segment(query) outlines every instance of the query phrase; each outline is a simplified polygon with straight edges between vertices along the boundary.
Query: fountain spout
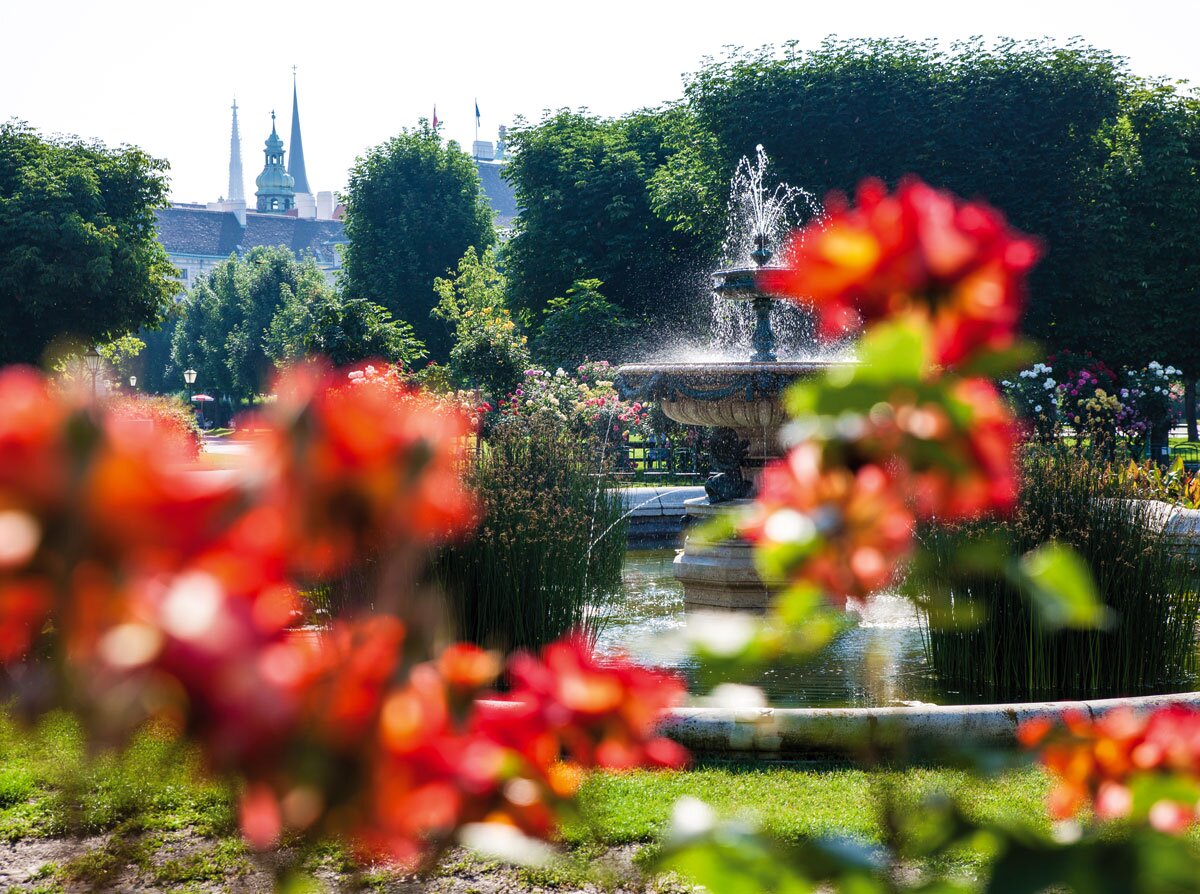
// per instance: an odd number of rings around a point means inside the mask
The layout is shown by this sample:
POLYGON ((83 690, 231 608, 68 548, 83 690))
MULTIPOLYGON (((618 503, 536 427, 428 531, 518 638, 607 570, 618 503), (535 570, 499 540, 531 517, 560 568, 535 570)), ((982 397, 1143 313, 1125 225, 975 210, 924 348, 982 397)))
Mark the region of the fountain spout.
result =
POLYGON ((751 258, 757 266, 761 267, 766 265, 770 261, 773 256, 773 252, 768 243, 769 236, 765 232, 761 232, 755 235, 755 247, 751 254, 751 258))

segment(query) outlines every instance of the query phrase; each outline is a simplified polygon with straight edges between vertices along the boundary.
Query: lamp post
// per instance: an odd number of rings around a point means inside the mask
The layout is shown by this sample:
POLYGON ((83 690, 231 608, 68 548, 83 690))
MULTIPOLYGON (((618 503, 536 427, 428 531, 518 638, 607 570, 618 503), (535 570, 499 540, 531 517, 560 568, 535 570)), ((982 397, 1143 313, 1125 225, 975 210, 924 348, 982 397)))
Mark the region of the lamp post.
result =
POLYGON ((198 373, 192 368, 188 368, 182 373, 187 387, 187 394, 189 406, 191 402, 191 396, 192 386, 195 382, 198 373))
POLYGON ((132 374, 129 378, 129 384, 131 389, 135 389, 137 382, 137 376, 132 374))
POLYGON ((91 378, 91 389, 94 397, 97 391, 97 378, 102 361, 101 356, 93 345, 84 355, 83 358, 84 364, 91 378))

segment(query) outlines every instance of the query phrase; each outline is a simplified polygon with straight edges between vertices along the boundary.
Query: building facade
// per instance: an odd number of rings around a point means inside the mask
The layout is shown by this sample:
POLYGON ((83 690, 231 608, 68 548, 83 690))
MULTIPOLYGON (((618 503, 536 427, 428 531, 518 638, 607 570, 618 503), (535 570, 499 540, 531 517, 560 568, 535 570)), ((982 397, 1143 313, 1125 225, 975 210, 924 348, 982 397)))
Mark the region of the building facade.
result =
MULTIPOLYGON (((290 146, 286 148, 276 129, 273 111, 271 132, 264 144, 264 166, 257 178, 253 209, 248 208, 244 188, 237 103, 232 105, 228 195, 210 203, 178 203, 156 212, 159 238, 186 288, 232 255, 240 256, 257 246, 287 246, 299 257, 310 255, 331 281, 341 266, 341 248, 346 242, 343 223, 344 207, 336 203, 332 190, 312 193, 305 168, 296 83, 294 79, 290 146)), ((511 229, 518 213, 513 190, 501 176, 505 159, 506 128, 501 127, 497 144, 477 142, 474 155, 483 190, 496 215, 496 225, 502 237, 511 229)))

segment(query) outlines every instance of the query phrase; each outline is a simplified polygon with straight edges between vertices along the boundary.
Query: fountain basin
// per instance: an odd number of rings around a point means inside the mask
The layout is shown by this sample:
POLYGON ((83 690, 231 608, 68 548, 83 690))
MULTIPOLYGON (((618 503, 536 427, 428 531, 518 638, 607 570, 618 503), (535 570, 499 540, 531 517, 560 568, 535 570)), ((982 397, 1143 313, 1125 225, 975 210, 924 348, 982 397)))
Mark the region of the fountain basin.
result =
MULTIPOLYGON (((706 484, 707 497, 686 501, 688 523, 702 522, 720 511, 735 510, 753 495, 762 464, 781 453, 777 434, 788 418, 780 399, 785 389, 796 381, 817 375, 846 361, 800 360, 699 363, 660 363, 628 364, 619 368, 614 384, 625 400, 654 401, 670 419, 685 425, 712 427, 724 434, 713 442, 713 475, 706 484)), ((675 576, 683 585, 686 605, 711 609, 758 610, 766 608, 782 581, 764 581, 756 571, 751 545, 738 539, 719 544, 704 543, 689 535, 674 564, 675 576)))

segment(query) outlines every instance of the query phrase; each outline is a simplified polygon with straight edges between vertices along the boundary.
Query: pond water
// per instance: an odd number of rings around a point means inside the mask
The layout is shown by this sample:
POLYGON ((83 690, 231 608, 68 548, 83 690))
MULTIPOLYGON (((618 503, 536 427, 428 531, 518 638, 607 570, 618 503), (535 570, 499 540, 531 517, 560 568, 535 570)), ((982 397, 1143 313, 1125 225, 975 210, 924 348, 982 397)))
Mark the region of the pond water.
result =
MULTIPOLYGON (((848 608, 855 625, 815 660, 804 664, 772 668, 755 677, 728 681, 760 686, 772 706, 842 707, 882 706, 925 703, 953 703, 955 694, 938 691, 925 656, 916 611, 908 601, 898 596, 878 595, 865 606, 848 608)), ((682 588, 673 576, 674 549, 629 550, 624 569, 624 594, 610 610, 597 644, 601 652, 623 650, 644 663, 674 668, 691 679, 694 666, 690 659, 660 655, 649 646, 652 637, 682 628, 686 624, 682 588)))

